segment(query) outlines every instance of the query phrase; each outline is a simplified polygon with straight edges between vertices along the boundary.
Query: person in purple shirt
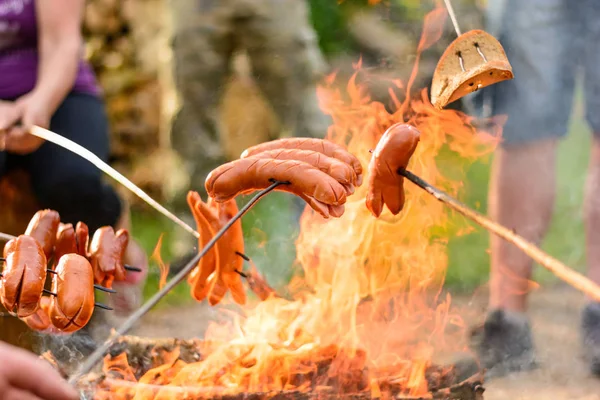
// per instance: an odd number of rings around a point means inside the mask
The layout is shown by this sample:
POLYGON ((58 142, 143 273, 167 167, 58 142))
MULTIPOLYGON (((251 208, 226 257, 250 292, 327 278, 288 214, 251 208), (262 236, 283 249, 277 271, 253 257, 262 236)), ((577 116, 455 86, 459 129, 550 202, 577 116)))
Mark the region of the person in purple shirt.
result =
MULTIPOLYGON (((86 160, 52 143, 48 143, 28 133, 29 128, 34 125, 49 129, 85 147, 107 162, 109 154, 109 132, 107 117, 100 89, 90 65, 83 61, 83 43, 81 28, 85 0, 58 0, 46 1, 24 0, 0 0, 0 177, 13 168, 23 168, 29 173, 33 190, 41 207, 59 211, 62 222, 75 224, 79 221, 85 222, 92 233, 103 225, 118 228, 129 228, 128 211, 113 188, 103 182, 102 172, 86 160)), ((139 303, 140 289, 146 277, 145 273, 129 273, 129 285, 117 288, 120 292, 116 306, 123 311, 129 311, 139 303), (137 299, 130 294, 138 293, 137 299)), ((130 241, 125 262, 147 270, 147 257, 135 241, 130 241)))

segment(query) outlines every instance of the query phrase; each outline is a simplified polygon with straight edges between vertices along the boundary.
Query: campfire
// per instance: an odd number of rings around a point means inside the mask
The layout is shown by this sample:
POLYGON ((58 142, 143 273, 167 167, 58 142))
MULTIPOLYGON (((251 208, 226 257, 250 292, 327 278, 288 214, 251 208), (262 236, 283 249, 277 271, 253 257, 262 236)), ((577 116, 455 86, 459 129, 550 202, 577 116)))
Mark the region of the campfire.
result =
MULTIPOLYGON (((450 216, 442 204, 417 186, 407 183, 404 210, 396 216, 384 210, 380 218, 374 218, 365 206, 368 185, 361 185, 348 199, 342 217, 325 219, 308 206, 301 218, 301 231, 297 243, 297 260, 301 270, 289 285, 290 297, 284 298, 267 289, 228 324, 213 323, 202 340, 184 341, 176 339, 152 340, 128 336, 122 337, 112 345, 100 369, 79 379, 79 386, 91 399, 223 399, 402 398, 470 399, 482 398, 482 375, 461 381, 454 365, 447 362, 454 353, 466 351, 465 326, 449 295, 441 295, 447 263, 446 243, 437 233, 448 227, 450 216)), ((442 166, 441 154, 456 153, 467 163, 476 161, 493 150, 499 135, 478 131, 472 126, 470 117, 453 110, 440 110, 431 104, 427 90, 412 93, 412 83, 418 70, 418 59, 408 82, 390 81, 390 104, 372 101, 364 83, 373 78, 357 62, 355 75, 347 82, 341 82, 333 73, 319 89, 320 107, 335 121, 327 133, 327 139, 345 147, 367 167, 382 134, 394 123, 409 123, 421 132, 420 142, 408 166, 412 172, 454 196, 461 190, 462 176, 456 171, 449 177, 442 166)), ((447 17, 446 11, 438 7, 427 16, 419 54, 438 40, 447 17)))

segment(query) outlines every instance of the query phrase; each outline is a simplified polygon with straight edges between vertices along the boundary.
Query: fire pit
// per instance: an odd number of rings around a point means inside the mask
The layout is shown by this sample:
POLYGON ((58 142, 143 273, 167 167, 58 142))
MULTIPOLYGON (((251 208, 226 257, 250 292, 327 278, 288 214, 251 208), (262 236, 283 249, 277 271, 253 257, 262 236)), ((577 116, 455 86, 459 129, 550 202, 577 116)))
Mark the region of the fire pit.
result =
POLYGON ((248 345, 228 346, 229 354, 228 364, 211 376, 206 367, 222 344, 196 340, 187 341, 174 339, 152 340, 129 336, 123 337, 113 345, 105 359, 102 371, 89 374, 81 381, 83 396, 88 399, 220 399, 224 400, 247 399, 357 399, 387 398, 392 399, 423 399, 476 400, 483 399, 482 375, 476 375, 462 382, 457 382, 454 367, 428 366, 423 370, 429 393, 420 397, 406 394, 412 376, 406 371, 412 367, 409 363, 400 363, 396 366, 383 368, 379 371, 370 371, 379 378, 370 380, 364 352, 359 351, 349 354, 336 346, 314 347, 298 352, 293 359, 287 358, 288 366, 278 365, 276 358, 272 360, 273 375, 264 378, 273 381, 279 379, 285 380, 280 390, 258 390, 262 386, 276 385, 272 382, 252 382, 253 378, 249 376, 239 385, 213 386, 176 384, 187 380, 181 376, 188 374, 188 378, 197 382, 213 380, 227 383, 226 375, 239 367, 251 369, 257 361, 252 355, 261 345, 248 345), (278 375, 278 367, 285 371, 286 376, 278 375))

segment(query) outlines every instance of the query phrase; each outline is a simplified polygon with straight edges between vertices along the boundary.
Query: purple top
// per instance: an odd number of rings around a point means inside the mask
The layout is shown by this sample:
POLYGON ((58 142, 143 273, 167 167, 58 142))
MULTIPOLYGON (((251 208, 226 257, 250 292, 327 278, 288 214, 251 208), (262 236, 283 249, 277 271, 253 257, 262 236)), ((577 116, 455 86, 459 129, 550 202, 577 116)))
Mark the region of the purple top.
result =
MULTIPOLYGON (((35 86, 37 79, 38 60, 37 39, 37 23, 35 5, 35 0, 0 0, 0 99, 15 99, 31 91, 35 86)), ((82 59, 79 64, 79 69, 72 91, 97 95, 101 93, 91 66, 82 59)))

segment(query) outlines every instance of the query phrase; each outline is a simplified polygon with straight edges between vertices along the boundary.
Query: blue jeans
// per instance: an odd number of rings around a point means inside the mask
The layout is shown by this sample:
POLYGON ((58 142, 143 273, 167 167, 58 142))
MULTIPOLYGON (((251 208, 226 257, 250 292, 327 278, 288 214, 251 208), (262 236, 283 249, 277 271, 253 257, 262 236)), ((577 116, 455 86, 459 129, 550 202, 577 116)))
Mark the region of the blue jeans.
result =
POLYGON ((566 135, 572 108, 577 73, 581 72, 584 78, 586 118, 595 135, 600 135, 600 1, 594 0, 489 0, 488 11, 488 31, 499 39, 513 68, 514 79, 485 88, 476 97, 480 106, 482 100, 489 105, 492 115, 507 115, 508 119, 503 131, 504 145, 519 144, 545 139, 560 138, 566 135))

